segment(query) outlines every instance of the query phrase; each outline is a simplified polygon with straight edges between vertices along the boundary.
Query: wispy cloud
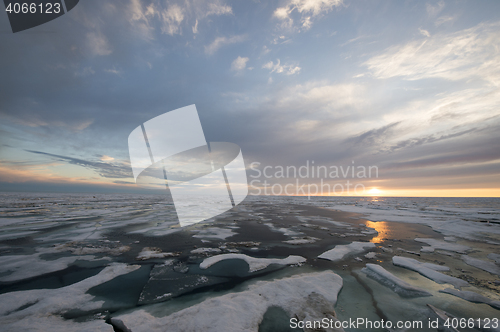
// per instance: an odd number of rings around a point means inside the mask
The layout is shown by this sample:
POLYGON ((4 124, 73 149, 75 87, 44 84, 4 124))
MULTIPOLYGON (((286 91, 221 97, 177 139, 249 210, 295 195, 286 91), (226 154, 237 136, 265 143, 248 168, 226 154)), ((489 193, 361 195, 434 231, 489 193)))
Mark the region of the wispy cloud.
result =
POLYGON ((280 60, 281 59, 277 59, 277 62, 275 63, 271 61, 263 65, 262 68, 269 69, 271 73, 284 73, 288 75, 292 75, 300 72, 301 68, 299 66, 290 64, 281 65, 280 60))
POLYGON ((165 10, 164 9, 161 13, 162 25, 161 29, 162 33, 172 35, 176 34, 181 33, 180 26, 184 18, 184 13, 182 8, 175 4, 170 6, 165 10))
POLYGON ((500 50, 497 46, 500 42, 500 22, 487 24, 480 24, 475 27, 448 34, 437 34, 422 40, 417 40, 401 45, 394 46, 387 49, 380 55, 371 58, 364 63, 376 78, 383 79, 394 77, 401 77, 408 80, 415 80, 427 78, 440 78, 450 80, 460 80, 476 77, 495 84, 500 84, 500 50))
POLYGON ((292 12, 297 11, 300 15, 300 25, 302 29, 306 30, 310 28, 312 24, 312 18, 313 18, 323 13, 327 13, 335 7, 341 6, 343 4, 343 0, 288 0, 284 6, 278 8, 274 11, 273 16, 281 21, 281 26, 288 29, 294 25, 294 21, 291 16, 292 12))
POLYGON ((225 45, 227 45, 241 42, 245 40, 246 36, 242 35, 235 35, 237 36, 227 37, 217 37, 212 43, 207 46, 205 46, 205 53, 210 55, 215 53, 220 48, 225 45))

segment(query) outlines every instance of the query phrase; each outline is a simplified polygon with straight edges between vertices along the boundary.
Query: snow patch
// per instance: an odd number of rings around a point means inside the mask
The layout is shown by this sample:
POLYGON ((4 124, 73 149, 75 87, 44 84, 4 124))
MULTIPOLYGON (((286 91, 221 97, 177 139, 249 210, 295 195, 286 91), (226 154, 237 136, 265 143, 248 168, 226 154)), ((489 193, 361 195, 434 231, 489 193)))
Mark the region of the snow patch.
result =
POLYGON ((334 248, 325 252, 318 256, 318 258, 324 259, 332 261, 337 261, 341 260, 345 257, 350 254, 358 254, 363 252, 368 249, 375 248, 375 244, 368 242, 353 242, 348 245, 338 245, 334 248))

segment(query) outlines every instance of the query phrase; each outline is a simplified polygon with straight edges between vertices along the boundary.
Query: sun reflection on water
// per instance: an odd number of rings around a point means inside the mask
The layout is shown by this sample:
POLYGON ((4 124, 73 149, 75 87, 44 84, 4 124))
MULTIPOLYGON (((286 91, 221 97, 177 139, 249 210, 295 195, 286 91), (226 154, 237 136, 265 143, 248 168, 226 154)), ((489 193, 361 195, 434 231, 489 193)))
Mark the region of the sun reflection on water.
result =
POLYGON ((370 242, 375 243, 379 243, 383 242, 383 239, 390 238, 391 231, 387 222, 381 221, 379 222, 367 221, 365 226, 375 229, 378 233, 378 235, 374 237, 370 240, 370 242))

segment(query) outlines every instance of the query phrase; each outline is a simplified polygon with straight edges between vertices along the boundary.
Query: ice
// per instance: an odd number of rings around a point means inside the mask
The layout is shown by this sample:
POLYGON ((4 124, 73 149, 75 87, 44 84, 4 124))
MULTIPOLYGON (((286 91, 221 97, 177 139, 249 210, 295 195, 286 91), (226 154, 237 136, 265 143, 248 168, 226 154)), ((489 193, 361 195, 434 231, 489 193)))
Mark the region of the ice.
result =
POLYGON ((30 255, 10 255, 0 256, 0 271, 3 273, 10 273, 0 277, 0 281, 5 282, 16 281, 66 269, 70 265, 79 260, 94 260, 95 256, 90 255, 82 256, 75 256, 63 257, 53 260, 43 260, 40 256, 44 254, 53 253, 54 250, 47 248, 38 248, 37 253, 30 255))
POLYGON ((287 228, 280 227, 280 228, 275 227, 272 223, 264 223, 264 225, 268 226, 271 230, 272 231, 276 232, 280 232, 284 234, 286 236, 294 236, 303 235, 303 233, 301 232, 295 231, 291 229, 287 228))
POLYGON ((38 289, 0 294, 0 323, 3 331, 82 331, 105 330, 112 331, 102 322, 75 323, 64 320, 59 316, 70 310, 90 311, 102 308, 104 301, 94 301, 94 296, 86 293, 89 289, 122 275, 136 270, 141 266, 114 263, 103 269, 99 274, 68 286, 56 289, 38 289))
POLYGON ((429 245, 431 247, 422 247, 422 252, 434 252, 434 250, 438 249, 456 252, 459 253, 464 253, 470 250, 471 248, 464 245, 461 245, 453 243, 446 242, 430 238, 415 238, 415 241, 425 243, 429 245))
POLYGON ((495 261, 498 264, 500 264, 500 254, 491 253, 487 255, 487 259, 488 258, 495 261))
POLYGON ((116 245, 113 243, 107 243, 95 244, 82 242, 72 241, 74 242, 69 242, 62 245, 57 245, 54 249, 58 251, 69 251, 73 254, 78 255, 87 255, 92 254, 105 253, 114 256, 122 255, 121 254, 130 250, 130 246, 116 245))
POLYGON ((312 217, 301 216, 297 216, 297 218, 300 222, 304 223, 317 222, 323 222, 331 224, 338 227, 350 227, 351 225, 347 223, 343 222, 336 221, 330 218, 318 216, 312 217))
POLYGON ((469 285, 467 281, 450 276, 441 273, 436 271, 445 271, 449 268, 429 263, 422 263, 417 260, 410 258, 398 256, 394 256, 392 260, 394 265, 406 268, 415 271, 432 280, 440 284, 448 283, 452 285, 456 288, 464 287, 469 285))
POLYGON ((361 253, 369 249, 376 247, 374 243, 368 242, 353 242, 348 245, 338 245, 334 248, 325 252, 317 257, 320 258, 332 261, 337 261, 341 260, 348 255, 352 254, 353 255, 361 253))
POLYGON ((404 297, 413 297, 428 296, 432 296, 432 294, 420 288, 413 286, 397 277, 383 268, 379 265, 373 264, 366 264, 366 267, 361 270, 370 277, 376 280, 380 283, 390 288, 395 292, 404 297))
POLYGON ((198 248, 190 251, 192 252, 190 253, 195 254, 205 254, 216 253, 220 253, 221 251, 221 249, 217 248, 198 248))
POLYGON ((464 262, 469 265, 496 275, 500 276, 500 266, 494 263, 475 258, 472 257, 467 255, 462 255, 461 257, 464 262))
POLYGON ((153 303, 164 301, 172 297, 176 297, 185 293, 191 292, 198 288, 221 283, 229 281, 228 278, 201 275, 197 274, 186 274, 189 270, 188 266, 183 263, 179 263, 174 266, 172 261, 168 261, 163 264, 156 264, 150 272, 150 276, 140 295, 138 305, 153 303))
POLYGON ((224 240, 227 238, 237 234, 238 233, 234 232, 230 229, 214 227, 210 227, 202 230, 196 230, 194 231, 198 233, 197 234, 192 236, 196 238, 209 239, 215 239, 224 240))
POLYGON ((313 237, 307 236, 303 236, 305 237, 292 237, 292 239, 291 240, 281 241, 285 243, 294 245, 307 244, 313 243, 321 239, 313 237))
POLYGON ((232 253, 228 254, 223 254, 214 256, 207 258, 199 264, 201 269, 206 269, 220 261, 230 259, 239 259, 243 260, 247 262, 249 266, 249 272, 253 272, 264 269, 271 264, 288 265, 299 264, 304 262, 307 260, 304 257, 291 255, 286 258, 282 259, 274 258, 256 258, 243 254, 239 254, 232 253))
POLYGON ((245 291, 229 294, 209 299, 165 317, 158 318, 150 314, 144 309, 139 309, 127 314, 120 315, 111 319, 114 324, 121 323, 130 330, 136 332, 153 332, 158 331, 181 332, 218 332, 222 331, 241 332, 257 331, 266 311, 271 307, 280 307, 291 317, 306 320, 320 319, 326 316, 334 319, 333 305, 337 302, 337 295, 342 287, 342 278, 330 271, 316 273, 302 274, 282 279, 270 281, 260 281, 252 285, 245 291))
POLYGON ((181 254, 176 252, 175 253, 171 252, 162 252, 161 249, 152 247, 146 247, 145 246, 135 259, 140 260, 146 260, 154 258, 158 258, 173 257, 178 256, 181 254))
POLYGON ((440 292, 450 294, 461 298, 467 301, 475 303, 483 303, 487 304, 496 309, 500 310, 500 301, 495 301, 489 298, 474 292, 470 291, 461 291, 453 289, 447 288, 443 290, 440 290, 440 292))

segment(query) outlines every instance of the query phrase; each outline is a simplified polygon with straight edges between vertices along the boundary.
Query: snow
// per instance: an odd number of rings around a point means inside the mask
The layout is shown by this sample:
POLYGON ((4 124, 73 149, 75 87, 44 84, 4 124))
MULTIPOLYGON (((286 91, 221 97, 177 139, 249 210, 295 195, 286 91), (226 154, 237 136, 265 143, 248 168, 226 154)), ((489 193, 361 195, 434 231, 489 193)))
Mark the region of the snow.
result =
POLYGON ((194 231, 198 233, 197 234, 192 236, 196 238, 211 239, 215 239, 224 240, 227 238, 237 234, 230 229, 214 227, 210 227, 202 230, 196 230, 194 231))
POLYGON ((70 265, 74 263, 78 260, 93 260, 96 258, 90 255, 84 256, 75 256, 63 257, 53 260, 47 261, 40 258, 41 255, 46 254, 53 253, 54 251, 48 248, 38 248, 37 253, 30 255, 10 255, 0 256, 0 273, 12 272, 0 277, 0 281, 4 282, 15 281, 30 278, 49 273, 66 269, 70 265))
POLYGON ((166 252, 162 252, 161 249, 152 247, 146 247, 145 246, 135 259, 140 260, 146 260, 154 258, 159 258, 172 257, 179 256, 179 253, 166 252))
POLYGON ((394 256, 392 260, 394 265, 406 268, 415 271, 428 278, 440 284, 448 283, 452 285, 456 288, 464 287, 469 285, 467 281, 450 276, 441 273, 436 271, 443 271, 449 268, 429 263, 422 263, 415 259, 398 256, 394 256))
POLYGON ((447 288, 443 290, 441 290, 438 292, 450 294, 461 298, 467 301, 475 303, 483 303, 487 304, 496 309, 500 309, 500 301, 495 301, 489 298, 474 292, 470 291, 461 291, 453 289, 447 288))
POLYGON ((375 243, 365 242, 353 242, 348 245, 338 245, 334 248, 325 252, 318 256, 318 258, 326 259, 332 261, 337 261, 341 260, 345 257, 350 254, 358 254, 375 247, 375 243))
POLYGON ((351 225, 347 223, 343 222, 335 221, 331 219, 326 217, 316 216, 312 217, 300 216, 296 216, 299 221, 303 223, 316 222, 325 222, 333 225, 339 227, 350 227, 351 225))
POLYGON ((192 252, 190 253, 195 254, 205 254, 216 253, 220 253, 221 251, 221 249, 217 248, 198 248, 190 251, 192 252))
POLYGON ((459 253, 464 253, 470 250, 471 248, 464 245, 453 243, 446 242, 435 239, 429 238, 415 238, 415 241, 425 243, 429 245, 429 247, 422 247, 422 252, 434 252, 434 250, 438 249, 456 252, 459 253))
POLYGON ((281 241, 288 244, 298 245, 301 244, 308 244, 313 243, 321 239, 313 237, 307 236, 304 237, 292 237, 292 239, 291 240, 281 241))
POLYGON ((494 263, 475 258, 472 257, 467 255, 462 255, 461 257, 464 262, 469 265, 496 275, 500 276, 500 266, 494 263))
POLYGON ((94 296, 86 293, 89 289, 122 275, 136 270, 141 266, 114 263, 103 269, 99 274, 68 286, 56 289, 38 289, 5 293, 0 295, 0 323, 3 331, 102 331, 112 331, 104 321, 93 321, 82 323, 75 323, 63 320, 59 315, 71 310, 91 311, 102 308, 104 301, 93 301, 94 296))
POLYGON ((280 307, 291 317, 296 317, 300 320, 311 320, 326 317, 333 319, 333 306, 337 300, 337 295, 342 287, 342 278, 330 271, 316 273, 302 274, 282 279, 270 281, 260 281, 250 286, 244 291, 225 295, 209 299, 165 317, 157 318, 142 308, 126 314, 111 318, 112 323, 120 322, 130 330, 136 332, 152 332, 156 331, 183 332, 215 332, 224 331, 239 332, 258 331, 258 326, 268 308, 272 306, 280 307))
POLYGON ((271 230, 272 231, 276 232, 280 232, 284 234, 286 236, 294 236, 303 235, 303 233, 301 232, 295 231, 291 229, 287 228, 279 227, 281 228, 276 227, 271 223, 264 223, 264 225, 268 226, 271 230))
POLYGON ((200 269, 206 269, 220 261, 230 259, 239 259, 243 260, 247 262, 249 266, 249 272, 253 272, 264 269, 271 264, 288 265, 299 264, 304 262, 307 260, 304 257, 291 255, 286 258, 282 259, 274 258, 256 258, 243 254, 239 254, 231 253, 229 254, 223 254, 210 257, 205 259, 200 265, 200 269))
POLYGON ((420 288, 413 286, 397 277, 383 268, 379 265, 373 264, 366 264, 366 267, 361 270, 370 277, 376 280, 380 283, 390 288, 395 292, 404 297, 413 297, 428 296, 432 296, 432 294, 420 288))

